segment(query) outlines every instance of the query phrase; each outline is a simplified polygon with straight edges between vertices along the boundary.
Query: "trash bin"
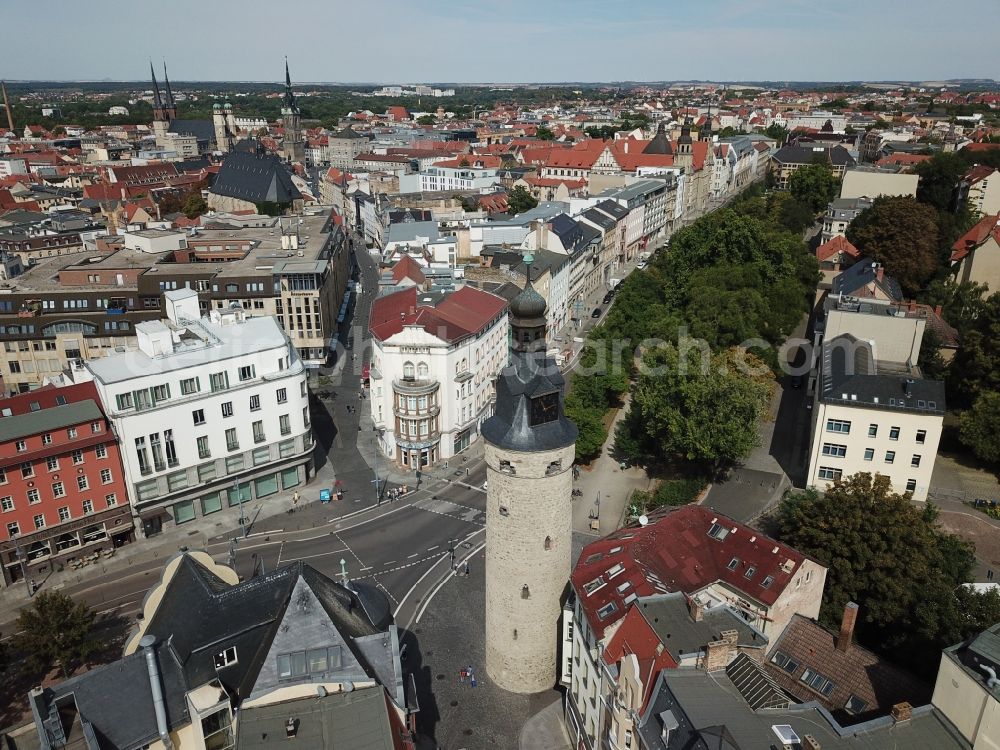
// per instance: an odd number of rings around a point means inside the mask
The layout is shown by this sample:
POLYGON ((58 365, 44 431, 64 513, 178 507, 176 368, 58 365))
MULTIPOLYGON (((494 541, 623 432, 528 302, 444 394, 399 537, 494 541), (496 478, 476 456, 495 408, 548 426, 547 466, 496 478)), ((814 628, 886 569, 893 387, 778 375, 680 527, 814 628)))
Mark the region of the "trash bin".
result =
POLYGON ((331 502, 331 489, 325 488, 320 490, 320 503, 327 503, 331 502))

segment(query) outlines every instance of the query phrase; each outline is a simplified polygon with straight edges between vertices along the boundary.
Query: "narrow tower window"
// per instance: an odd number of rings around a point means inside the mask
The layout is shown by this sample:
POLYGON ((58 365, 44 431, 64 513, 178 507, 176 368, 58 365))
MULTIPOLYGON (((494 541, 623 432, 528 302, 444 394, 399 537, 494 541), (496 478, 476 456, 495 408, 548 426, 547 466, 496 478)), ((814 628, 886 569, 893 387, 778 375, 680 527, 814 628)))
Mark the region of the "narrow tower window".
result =
POLYGON ((544 541, 544 550, 546 551, 550 551, 552 547, 552 542, 551 537, 547 536, 546 537, 544 541))
POLYGON ((521 598, 526 599, 530 598, 530 591, 528 585, 524 584, 521 591, 521 598))

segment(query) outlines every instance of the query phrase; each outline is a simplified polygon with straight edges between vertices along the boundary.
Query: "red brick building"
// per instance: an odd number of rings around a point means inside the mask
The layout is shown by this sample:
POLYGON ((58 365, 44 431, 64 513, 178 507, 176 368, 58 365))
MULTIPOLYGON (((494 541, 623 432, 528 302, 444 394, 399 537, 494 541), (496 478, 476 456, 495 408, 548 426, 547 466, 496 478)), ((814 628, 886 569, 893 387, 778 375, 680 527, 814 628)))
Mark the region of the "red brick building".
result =
POLYGON ((48 570, 134 540, 134 530, 118 445, 92 382, 63 388, 47 387, 0 401, 0 563, 5 587, 25 577, 43 576, 48 570))

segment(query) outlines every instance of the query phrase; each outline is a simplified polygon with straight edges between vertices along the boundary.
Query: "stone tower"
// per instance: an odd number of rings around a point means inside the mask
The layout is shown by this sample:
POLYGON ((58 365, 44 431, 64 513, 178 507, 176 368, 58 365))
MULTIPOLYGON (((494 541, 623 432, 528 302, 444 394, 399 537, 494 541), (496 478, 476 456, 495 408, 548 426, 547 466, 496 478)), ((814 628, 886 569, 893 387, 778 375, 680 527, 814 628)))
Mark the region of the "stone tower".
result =
POLYGON ((499 687, 515 693, 534 693, 552 688, 557 680, 557 652, 562 596, 570 575, 572 471, 577 430, 563 412, 564 378, 551 360, 546 359, 546 302, 530 283, 531 256, 526 256, 528 282, 509 305, 512 337, 511 363, 498 380, 495 414, 483 424, 488 487, 486 521, 486 672, 499 687))
POLYGON ((681 133, 677 143, 675 160, 675 164, 685 168, 689 173, 693 164, 693 140, 691 136, 691 116, 687 115, 681 129, 681 133))
POLYGON ((292 162, 304 162, 304 150, 300 122, 300 111, 296 103, 292 88, 287 60, 285 60, 286 74, 286 81, 284 97, 281 111, 284 133, 282 149, 286 159, 292 162))
POLYGON ((213 106, 213 126, 216 150, 223 152, 230 151, 232 144, 232 131, 230 127, 230 120, 232 117, 231 103, 225 102, 225 109, 222 104, 216 103, 213 106))

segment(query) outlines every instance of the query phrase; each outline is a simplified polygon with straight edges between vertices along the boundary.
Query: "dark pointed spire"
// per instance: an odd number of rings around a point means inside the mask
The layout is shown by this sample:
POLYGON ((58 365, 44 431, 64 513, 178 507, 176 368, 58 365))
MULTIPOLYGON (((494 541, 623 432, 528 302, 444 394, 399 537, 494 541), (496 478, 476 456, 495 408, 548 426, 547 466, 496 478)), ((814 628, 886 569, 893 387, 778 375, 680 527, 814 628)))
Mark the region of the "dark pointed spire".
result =
POLYGON ((705 125, 699 131, 699 140, 704 141, 712 141, 712 115, 711 100, 709 102, 705 125))
POLYGON ((285 67, 286 77, 284 99, 284 105, 288 108, 294 108, 295 104, 295 98, 293 93, 288 64, 287 55, 285 58, 285 67))
POLYGON ((176 107, 173 98, 166 67, 165 60, 163 63, 166 97, 166 107, 171 108, 176 107))
POLYGON ((163 106, 158 85, 152 62, 150 59, 150 67, 154 96, 154 100, 153 107, 159 109, 163 106))

